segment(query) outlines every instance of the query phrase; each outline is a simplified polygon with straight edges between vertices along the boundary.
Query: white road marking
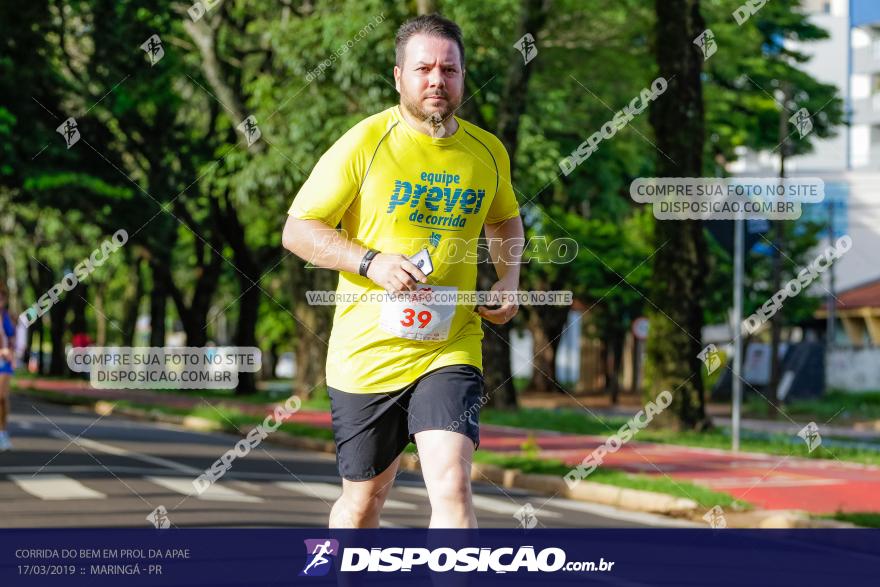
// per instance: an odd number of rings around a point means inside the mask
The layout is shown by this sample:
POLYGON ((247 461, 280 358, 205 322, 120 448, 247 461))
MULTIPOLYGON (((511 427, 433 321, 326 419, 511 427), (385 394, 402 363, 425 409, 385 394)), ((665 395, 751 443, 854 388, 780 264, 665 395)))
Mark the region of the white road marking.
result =
MULTIPOLYGON (((475 508, 497 514, 513 516, 517 514, 526 503, 524 500, 521 504, 506 497, 492 497, 474 494, 473 497, 473 503, 475 508)), ((406 487, 402 487, 397 489, 404 493, 421 497, 428 499, 427 490, 420 488, 406 487)), ((543 517, 550 518, 561 518, 561 514, 550 511, 541 510, 543 517)), ((531 497, 532 501, 536 501, 537 497, 531 497)))
POLYGON ((176 477, 170 477, 148 476, 147 480, 176 492, 203 500, 260 503, 264 501, 261 497, 252 496, 228 487, 223 486, 216 483, 212 484, 201 494, 196 493, 195 489, 192 483, 192 479, 176 477))
POLYGON ((9 478, 24 491, 43 500, 59 501, 64 500, 91 499, 106 499, 106 495, 90 488, 72 478, 62 475, 50 474, 36 476, 24 475, 10 475, 9 478))
MULTIPOLYGON (((336 485, 328 483, 303 482, 289 481, 280 481, 273 483, 278 487, 310 497, 316 497, 331 502, 336 500, 342 495, 342 490, 341 485, 336 485)), ((392 509, 411 510, 415 510, 419 508, 414 504, 392 499, 386 499, 385 503, 385 507, 392 509)))
POLYGON ((58 430, 53 430, 49 433, 55 437, 64 440, 68 440, 81 447, 99 451, 117 456, 123 456, 143 461, 152 464, 164 467, 187 474, 198 475, 204 471, 180 463, 159 457, 145 454, 100 442, 83 438, 77 438, 73 435, 70 439, 65 434, 58 430))
POLYGON ((409 526, 401 525, 397 524, 383 520, 380 520, 380 527, 391 528, 406 528, 409 526))

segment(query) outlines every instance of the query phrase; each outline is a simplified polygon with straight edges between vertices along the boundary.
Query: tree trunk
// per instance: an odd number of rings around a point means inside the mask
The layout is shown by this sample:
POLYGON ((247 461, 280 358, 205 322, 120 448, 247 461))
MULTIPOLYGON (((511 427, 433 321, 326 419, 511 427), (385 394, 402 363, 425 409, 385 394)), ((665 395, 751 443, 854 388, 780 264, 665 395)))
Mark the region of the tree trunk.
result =
POLYGON ((48 374, 55 376, 62 376, 68 373, 66 362, 64 343, 64 337, 66 329, 66 319, 68 308, 70 304, 69 297, 72 292, 69 292, 58 300, 49 310, 50 323, 51 354, 48 374))
MULTIPOLYGON (((27 328, 26 335, 24 353, 23 357, 24 367, 30 373, 30 361, 33 350, 33 344, 35 332, 33 326, 27 328)), ((40 324, 39 320, 34 324, 40 324)))
MULTIPOLYGON (((664 414, 664 420, 679 429, 703 429, 709 425, 698 356, 702 348, 701 335, 703 323, 702 301, 707 267, 703 227, 701 221, 655 221, 655 241, 658 251, 654 258, 650 300, 657 306, 649 312, 651 331, 647 344, 645 400, 652 399, 666 389, 673 394, 672 406, 664 414)), ((701 78, 702 53, 692 42, 705 28, 699 9, 699 0, 655 0, 657 22, 655 46, 659 74, 667 80, 668 88, 651 106, 650 117, 657 145, 656 172, 657 177, 700 177, 702 173, 704 127, 701 78)))
POLYGON ((338 272, 323 269, 307 268, 304 261, 295 257, 291 259, 289 275, 293 297, 296 301, 293 310, 296 321, 297 334, 295 348, 296 370, 293 393, 304 399, 310 397, 314 388, 324 382, 329 338, 332 326, 333 308, 329 306, 309 305, 306 301, 306 290, 335 290, 338 272))
POLYGON ((169 295, 168 272, 167 268, 170 262, 170 254, 168 257, 156 258, 151 258, 150 265, 152 272, 152 289, 150 293, 150 313, 151 321, 150 346, 161 347, 165 345, 166 327, 167 300, 169 295))
POLYGON ((624 342, 625 338, 623 333, 617 332, 606 335, 605 375, 606 387, 612 405, 617 405, 620 391, 620 381, 624 342))
MULTIPOLYGON (((765 393, 766 398, 773 406, 777 406, 781 403, 777 395, 777 390, 781 376, 781 361, 779 355, 784 308, 780 308, 769 322, 771 338, 770 345, 770 376, 767 389, 765 393)), ((783 230, 782 221, 771 221, 773 233, 772 241, 774 248, 772 261, 771 290, 776 293, 781 288, 782 276, 781 234, 783 230)), ((771 419, 776 417, 777 410, 772 409, 768 412, 771 419)))
MULTIPOLYGON (((51 277, 44 277, 45 274, 37 267, 39 262, 35 257, 31 256, 26 265, 27 274, 28 280, 34 292, 47 291, 50 286, 51 277)), ((39 343, 37 362, 37 372, 40 376, 46 373, 45 367, 45 361, 43 352, 45 339, 45 325, 43 317, 39 317, 29 328, 29 332, 34 328, 38 329, 39 343)))
MULTIPOLYGON (((239 219, 235 206, 230 202, 228 190, 221 195, 222 202, 213 199, 211 210, 222 233, 233 252, 233 261, 241 294, 238 300, 238 314, 235 333, 233 340, 235 346, 244 347, 256 347, 256 326, 262 294, 260 283, 264 264, 271 267, 276 262, 280 253, 278 247, 251 250, 244 237, 244 228, 239 219)), ((239 372, 239 382, 236 391, 236 395, 248 395, 256 392, 256 373, 248 372, 239 372)))
POLYGON ((72 317, 70 325, 70 330, 71 334, 84 333, 88 334, 88 329, 86 315, 87 299, 89 288, 87 284, 81 283, 72 291, 66 295, 71 296, 69 306, 72 313, 72 317))
MULTIPOLYGON (((183 292, 174 282, 169 269, 166 280, 169 285, 169 292, 174 302, 185 333, 187 346, 204 347, 208 339, 208 315, 213 297, 217 289, 222 270, 224 259, 218 251, 222 249, 222 243, 217 235, 218 231, 216 227, 218 205, 216 198, 210 198, 213 225, 201 226, 199 232, 208 233, 209 244, 199 237, 193 241, 195 264, 192 270, 196 277, 192 295, 189 304, 185 301, 183 292)), ((183 202, 178 200, 174 209, 177 213, 195 233, 197 223, 183 202)))
POLYGON ((563 392, 564 390, 556 378, 556 355, 567 320, 569 308, 559 306, 546 306, 539 310, 531 309, 527 311, 529 329, 532 335, 533 343, 533 371, 531 380, 529 384, 529 390, 542 393, 551 392, 563 392))
MULTIPOLYGON (((497 325, 483 319, 482 359, 484 382, 484 394, 488 395, 493 406, 498 409, 515 409, 517 405, 516 391, 514 386, 510 358, 511 347, 510 338, 511 324, 497 325)), ((478 270, 478 289, 488 291, 494 283, 497 278, 495 271, 490 263, 480 263, 478 270)))
POLYGON ((42 375, 46 373, 44 355, 43 348, 44 350, 45 334, 45 327, 43 319, 39 318, 36 323, 39 329, 39 341, 38 364, 38 374, 42 375))
POLYGON ((208 336, 208 315, 211 305, 211 301, 217 287, 221 273, 222 258, 217 254, 211 253, 212 261, 206 265, 196 267, 195 271, 198 276, 193 294, 189 306, 184 299, 183 293, 173 282, 170 273, 164 277, 169 286, 169 291, 174 302, 185 333, 187 346, 203 347, 207 344, 208 336))
POLYGON ((140 256, 133 262, 133 274, 127 286, 122 311, 122 345, 130 347, 134 345, 135 336, 140 305, 144 292, 144 281, 141 273, 143 260, 140 256))
MULTIPOLYGON (((784 306, 770 319, 771 342, 770 347, 770 355, 771 367, 768 388, 765 394, 772 405, 777 406, 781 403, 777 395, 777 390, 781 377, 781 371, 782 365, 779 356, 779 350, 781 339, 781 332, 784 320, 784 306)), ((771 221, 773 249, 771 288, 772 292, 779 291, 782 285, 782 268, 783 263, 782 254, 784 226, 782 220, 771 221)), ((788 122, 789 114, 787 106, 791 90, 789 85, 786 81, 782 86, 782 104, 778 126, 778 134, 780 141, 780 164, 779 173, 780 183, 784 180, 786 173, 788 122)), ((769 410, 770 417, 775 418, 778 410, 769 410)))
POLYGON ((104 291, 107 284, 96 284, 94 288, 95 293, 94 297, 96 329, 95 332, 95 346, 106 347, 106 332, 108 319, 107 318, 104 306, 104 291))
POLYGON ((579 394, 585 394, 594 390, 595 386, 595 379, 596 371, 598 371, 595 359, 596 353, 595 326, 583 315, 580 321, 581 325, 579 353, 579 373, 578 382, 574 391, 579 394))
POLYGON ((272 343, 269 347, 267 351, 262 354, 261 378, 264 380, 274 379, 278 358, 279 345, 276 343, 272 343))
MULTIPOLYGON (((483 320, 484 337, 483 342, 483 361, 486 392, 491 394, 494 407, 508 409, 516 408, 517 402, 510 360, 510 324, 498 326, 483 320)), ((517 60, 511 60, 508 68, 505 87, 498 107, 497 124, 497 133, 511 160, 511 182, 515 173, 515 160, 518 144, 518 134, 521 118, 526 108, 526 100, 531 69, 517 60)), ((547 0, 522 0, 520 7, 521 16, 517 33, 520 37, 529 32, 537 40, 549 13, 551 2, 547 0)), ((496 280, 494 270, 488 263, 480 263, 478 285, 481 289, 488 290, 496 280)), ((471 110, 479 112, 474 104, 471 110)))
MULTIPOLYGON (((240 275, 239 285, 243 292, 239 302, 239 308, 234 345, 240 347, 256 347, 256 323, 262 291, 245 277, 240 275)), ((239 372, 238 377, 239 383, 235 390, 236 395, 247 395, 256 393, 256 373, 250 372, 239 372)))

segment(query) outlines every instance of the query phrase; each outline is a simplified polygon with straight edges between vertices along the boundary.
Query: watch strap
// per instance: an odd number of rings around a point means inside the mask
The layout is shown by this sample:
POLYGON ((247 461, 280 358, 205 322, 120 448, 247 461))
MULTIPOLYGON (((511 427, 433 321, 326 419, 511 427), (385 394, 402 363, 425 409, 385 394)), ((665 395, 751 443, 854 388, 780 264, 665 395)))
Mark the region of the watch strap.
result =
POLYGON ((366 277, 367 275, 367 271, 373 259, 380 252, 374 249, 369 249, 362 259, 359 269, 359 275, 366 277))

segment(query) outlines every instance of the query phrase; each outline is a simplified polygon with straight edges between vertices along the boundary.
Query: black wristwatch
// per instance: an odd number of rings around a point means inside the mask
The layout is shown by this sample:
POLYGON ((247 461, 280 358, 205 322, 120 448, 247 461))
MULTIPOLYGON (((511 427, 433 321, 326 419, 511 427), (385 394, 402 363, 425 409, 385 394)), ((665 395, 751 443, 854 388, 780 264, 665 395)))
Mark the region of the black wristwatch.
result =
POLYGON ((373 249, 369 249, 369 250, 364 256, 360 264, 359 271, 359 275, 366 277, 368 269, 374 257, 379 254, 379 251, 373 249))

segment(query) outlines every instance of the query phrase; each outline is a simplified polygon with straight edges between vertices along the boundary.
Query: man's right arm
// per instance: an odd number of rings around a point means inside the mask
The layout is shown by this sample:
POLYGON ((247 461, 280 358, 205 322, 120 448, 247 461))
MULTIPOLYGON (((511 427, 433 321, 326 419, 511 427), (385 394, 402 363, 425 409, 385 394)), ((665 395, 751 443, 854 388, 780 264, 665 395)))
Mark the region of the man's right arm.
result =
MULTIPOLYGON (((300 219, 289 214, 281 236, 284 248, 318 267, 357 274, 362 260, 368 251, 368 249, 346 238, 338 231, 317 219, 300 219)), ((367 277, 390 293, 415 290, 416 284, 414 277, 424 284, 427 280, 426 276, 403 255, 379 253, 371 262, 367 272, 367 277)))

